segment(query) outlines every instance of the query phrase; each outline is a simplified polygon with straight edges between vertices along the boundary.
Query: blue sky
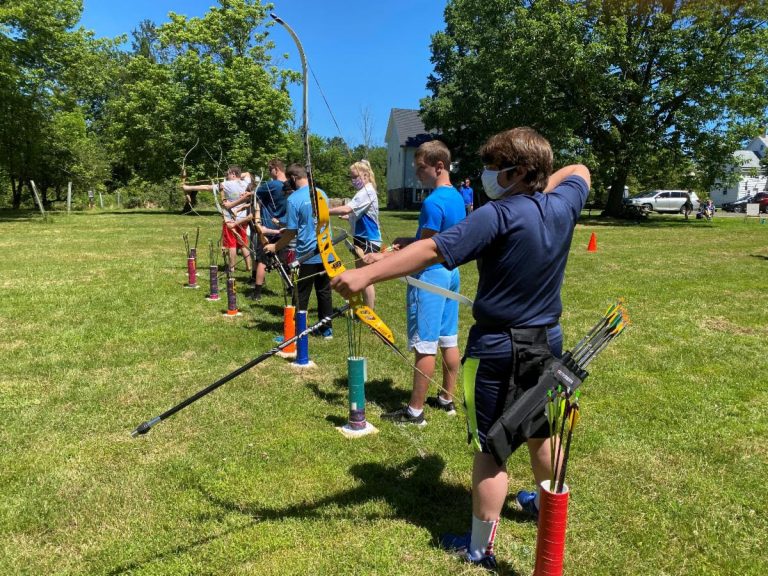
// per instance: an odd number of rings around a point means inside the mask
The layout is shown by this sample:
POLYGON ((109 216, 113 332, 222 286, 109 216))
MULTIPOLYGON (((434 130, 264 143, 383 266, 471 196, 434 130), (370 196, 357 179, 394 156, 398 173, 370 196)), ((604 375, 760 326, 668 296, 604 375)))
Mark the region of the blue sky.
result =
MULTIPOLYGON (((432 34, 444 28, 443 15, 445 0, 389 0, 381 3, 347 0, 292 0, 275 2, 274 11, 296 31, 304 47, 310 67, 314 72, 345 139, 353 146, 362 142, 361 118, 363 110, 367 110, 372 118, 375 144, 383 144, 390 108, 418 108, 419 100, 427 95, 426 80, 432 70, 429 48, 432 34)), ((81 24, 99 37, 113 37, 132 32, 144 18, 160 24, 168 20, 167 13, 174 12, 191 17, 200 17, 212 6, 217 4, 215 0, 85 0, 81 24)), ((314 80, 310 76, 309 93, 310 131, 327 137, 339 136, 339 132, 314 80)), ((280 66, 301 70, 295 44, 282 27, 276 26, 269 30, 276 45, 273 56, 280 66), (286 62, 281 56, 287 53, 289 57, 286 62)), ((291 92, 298 120, 301 114, 301 87, 296 85, 291 92)))

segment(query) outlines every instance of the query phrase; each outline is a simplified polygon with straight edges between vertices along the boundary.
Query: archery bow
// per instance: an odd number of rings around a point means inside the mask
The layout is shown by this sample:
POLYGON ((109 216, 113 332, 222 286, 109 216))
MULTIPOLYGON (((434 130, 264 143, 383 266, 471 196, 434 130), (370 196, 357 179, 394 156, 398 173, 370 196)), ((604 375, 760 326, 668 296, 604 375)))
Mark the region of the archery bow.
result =
MULTIPOLYGON (((318 247, 324 267, 330 279, 346 270, 336 252, 333 244, 328 203, 323 194, 316 188, 312 174, 309 135, 308 112, 308 69, 306 56, 299 38, 293 29, 284 21, 272 12, 271 17, 278 23, 283 26, 292 38, 298 50, 302 66, 303 86, 303 111, 302 132, 307 175, 312 203, 313 215, 316 220, 316 235, 318 247)), ((351 295, 349 303, 355 316, 371 329, 378 336, 389 345, 394 346, 394 338, 390 329, 378 316, 372 309, 363 303, 362 293, 351 295)))
MULTIPOLYGON (((187 176, 185 164, 186 164, 186 160, 191 152, 196 148, 199 143, 199 136, 198 136, 195 143, 185 154, 182 161, 181 176, 181 183, 182 191, 185 184, 186 184, 187 176)), ((185 192, 185 198, 190 208, 193 212, 197 213, 192 204, 192 200, 190 195, 185 192)))

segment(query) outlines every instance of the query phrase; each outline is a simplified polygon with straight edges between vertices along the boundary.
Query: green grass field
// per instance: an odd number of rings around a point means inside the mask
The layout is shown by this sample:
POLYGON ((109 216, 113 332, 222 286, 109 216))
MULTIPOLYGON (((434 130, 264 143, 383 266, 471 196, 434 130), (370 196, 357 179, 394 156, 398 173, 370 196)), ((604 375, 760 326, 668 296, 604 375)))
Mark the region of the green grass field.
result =
MULTIPOLYGON (((346 421, 346 322, 336 321, 334 341, 311 340, 310 353, 319 368, 297 373, 281 358, 270 359, 135 440, 130 430, 269 348, 282 328, 283 297, 275 274, 267 282, 273 292, 258 304, 240 296, 241 318, 222 318, 225 302, 206 303, 208 240, 218 236, 218 221, 156 212, 52 213, 47 224, 35 212, 0 214, 0 575, 480 574, 435 547, 438 533, 469 529, 471 451, 465 443, 465 419, 427 411, 428 426, 414 431, 382 423, 378 415, 408 398, 412 368, 367 333, 362 336, 368 363, 367 417, 381 432, 361 439, 347 440, 334 428, 346 421), (193 234, 200 225, 201 290, 187 290, 183 232, 193 234)), ((640 225, 585 218, 576 230, 563 290, 566 349, 574 344, 617 297, 624 297, 634 324, 592 366, 582 394, 582 424, 576 430, 568 473, 571 489, 565 573, 570 575, 766 575, 768 434, 768 225, 736 218, 684 222, 680 216, 655 216, 640 225), (598 234, 598 253, 585 251, 591 232, 598 234)), ((533 571, 536 527, 507 505, 496 544, 502 574, 529 575, 533 571)), ((378 311, 405 349, 404 283, 394 281, 378 286, 378 311)), ((384 213, 382 224, 387 238, 414 233, 414 213, 384 213)), ((525 452, 510 458, 510 493, 533 486, 525 452)), ((477 279, 474 263, 462 268, 463 292, 472 298, 477 279)), ((462 309, 460 342, 471 324, 470 312, 462 309)))

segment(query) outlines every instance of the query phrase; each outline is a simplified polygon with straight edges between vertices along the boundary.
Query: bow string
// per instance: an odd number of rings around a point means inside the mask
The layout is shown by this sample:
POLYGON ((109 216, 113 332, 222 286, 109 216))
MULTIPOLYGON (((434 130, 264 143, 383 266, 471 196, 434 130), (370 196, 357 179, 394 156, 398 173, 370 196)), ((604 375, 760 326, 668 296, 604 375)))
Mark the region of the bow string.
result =
MULTIPOLYGON (((308 67, 305 53, 299 37, 287 23, 272 12, 271 17, 286 29, 296 45, 301 60, 303 83, 303 110, 302 133, 307 175, 313 212, 316 222, 315 230, 319 252, 328 277, 332 278, 344 272, 346 269, 334 248, 328 203, 325 196, 316 188, 312 172, 309 133, 308 108, 308 67)), ((394 337, 390 329, 369 306, 364 304, 362 294, 358 293, 350 296, 349 303, 355 316, 366 325, 385 342, 394 346, 394 337)))

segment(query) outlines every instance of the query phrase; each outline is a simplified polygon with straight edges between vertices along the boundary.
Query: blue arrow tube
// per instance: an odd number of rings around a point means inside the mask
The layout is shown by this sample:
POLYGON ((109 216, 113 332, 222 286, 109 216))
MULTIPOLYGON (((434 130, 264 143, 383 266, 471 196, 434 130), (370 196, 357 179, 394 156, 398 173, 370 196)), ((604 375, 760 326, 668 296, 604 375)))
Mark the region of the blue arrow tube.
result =
MULTIPOLYGON (((301 365, 305 365, 309 364, 309 356, 308 335, 304 335, 297 341, 297 358, 294 364, 301 365)), ((307 324, 307 311, 298 311, 295 316, 296 322, 296 334, 301 334, 306 330, 307 324)))

